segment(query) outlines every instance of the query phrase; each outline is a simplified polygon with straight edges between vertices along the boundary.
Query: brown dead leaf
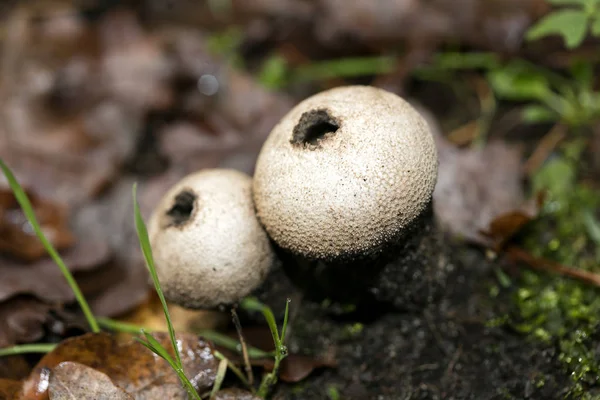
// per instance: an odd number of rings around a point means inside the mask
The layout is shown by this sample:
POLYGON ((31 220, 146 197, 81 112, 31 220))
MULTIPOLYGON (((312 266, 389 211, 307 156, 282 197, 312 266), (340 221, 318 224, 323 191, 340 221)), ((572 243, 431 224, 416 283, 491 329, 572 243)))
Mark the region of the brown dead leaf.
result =
MULTIPOLYGON (((46 251, 36 235, 10 189, 0 187, 0 252, 20 259, 29 262, 36 260, 46 255, 46 251)), ((64 208, 40 198, 32 193, 27 193, 41 228, 48 239, 58 251, 70 247, 75 240, 68 227, 68 218, 64 208)))
POLYGON ((537 217, 543 203, 544 197, 541 193, 534 201, 529 201, 519 209, 511 211, 495 217, 490 223, 489 227, 481 232, 485 236, 491 240, 488 246, 497 252, 501 250, 507 242, 520 232, 524 226, 537 217))
POLYGON ((234 388, 226 389, 218 391, 213 399, 214 400, 258 400, 261 398, 249 392, 240 389, 234 388))
MULTIPOLYGON (((204 329, 214 329, 220 326, 225 326, 229 321, 227 314, 222 312, 205 310, 192 310, 186 309, 175 304, 169 304, 169 310, 174 329, 180 332, 197 332, 204 329)), ((159 299, 155 291, 152 291, 147 300, 129 313, 120 317, 119 320, 141 326, 153 331, 161 331, 166 332, 168 328, 164 316, 164 312, 159 299)))
POLYGON ((22 382, 16 380, 0 378, 0 399, 7 400, 18 400, 21 398, 21 394, 22 382))
MULTIPOLYGON (((133 340, 123 344, 118 342, 115 337, 104 333, 94 334, 90 333, 63 341, 56 349, 42 358, 24 384, 24 393, 23 400, 37 400, 48 399, 48 383, 52 369, 64 361, 73 361, 92 368, 107 375, 115 384, 136 398, 153 398, 186 399, 187 393, 180 383, 176 374, 166 361, 155 355, 138 342, 133 340)), ((200 393, 210 388, 215 380, 218 363, 213 355, 211 345, 192 334, 177 334, 178 344, 186 374, 200 393)), ((173 355, 168 334, 157 333, 152 335, 173 355)))
MULTIPOLYGON (((48 319, 49 306, 34 298, 29 296, 18 296, 0 303, 0 347, 6 347, 18 343, 29 343, 41 339, 44 334, 44 325, 48 319)), ((15 367, 11 365, 11 370, 15 367)), ((5 378, 7 375, 2 374, 5 378)))
MULTIPOLYGON (((2 301, 19 294, 30 294, 50 302, 68 302, 73 301, 75 297, 60 270, 51 258, 47 257, 31 264, 23 264, 7 258, 0 258, 0 299, 2 301)), ((106 243, 90 240, 84 238, 62 254, 62 258, 70 271, 75 272, 90 271, 107 263, 110 259, 111 253, 106 243)))
POLYGON ((49 381, 48 391, 50 400, 91 400, 107 399, 125 400, 134 398, 115 385, 107 375, 94 369, 78 363, 66 361, 59 364, 51 370, 49 381))

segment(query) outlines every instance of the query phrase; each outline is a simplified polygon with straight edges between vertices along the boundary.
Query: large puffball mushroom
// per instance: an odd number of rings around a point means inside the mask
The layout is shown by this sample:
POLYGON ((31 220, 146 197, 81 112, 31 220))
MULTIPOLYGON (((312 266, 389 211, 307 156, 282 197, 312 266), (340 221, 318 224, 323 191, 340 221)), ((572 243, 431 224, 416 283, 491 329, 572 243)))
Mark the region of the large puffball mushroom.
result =
POLYGON ((303 101, 290 111, 271 132, 259 155, 254 176, 254 199, 259 219, 285 259, 294 258, 294 266, 286 268, 293 280, 311 280, 305 286, 324 286, 324 296, 330 297, 332 288, 345 292, 371 285, 369 291, 380 294, 382 290, 376 287, 380 270, 394 268, 399 279, 411 280, 413 275, 426 272, 430 260, 414 263, 414 256, 408 248, 417 248, 423 233, 430 231, 432 194, 436 183, 438 162, 435 143, 426 121, 410 104, 396 95, 381 89, 365 86, 346 86, 319 93, 303 101), (405 263, 402 268, 385 266, 398 257, 398 251, 404 260, 411 259, 412 267, 405 263))
POLYGON ((256 218, 251 192, 252 179, 239 171, 224 169, 208 169, 188 175, 168 191, 155 209, 148 226, 149 234, 158 275, 166 299, 188 308, 212 308, 220 305, 234 303, 254 290, 262 283, 274 261, 274 255, 268 237, 256 218))

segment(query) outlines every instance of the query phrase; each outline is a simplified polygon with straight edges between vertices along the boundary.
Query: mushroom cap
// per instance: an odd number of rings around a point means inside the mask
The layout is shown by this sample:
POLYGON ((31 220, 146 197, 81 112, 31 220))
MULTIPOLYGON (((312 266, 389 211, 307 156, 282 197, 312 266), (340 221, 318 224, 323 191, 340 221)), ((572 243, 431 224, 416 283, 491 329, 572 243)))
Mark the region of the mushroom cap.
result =
POLYGON ((155 210, 149 222, 148 229, 158 276, 166 298, 187 308, 212 308, 222 304, 232 304, 247 295, 261 284, 274 261, 274 254, 268 237, 256 218, 251 192, 252 179, 245 174, 234 170, 220 169, 207 169, 186 176, 166 193, 155 210))
POLYGON ((435 144, 426 122, 410 104, 395 94, 370 86, 347 86, 324 91, 301 102, 287 114, 271 132, 259 155, 254 177, 253 191, 258 217, 272 239, 282 248, 309 259, 328 260, 371 255, 401 236, 430 204, 437 177, 438 162, 435 144))

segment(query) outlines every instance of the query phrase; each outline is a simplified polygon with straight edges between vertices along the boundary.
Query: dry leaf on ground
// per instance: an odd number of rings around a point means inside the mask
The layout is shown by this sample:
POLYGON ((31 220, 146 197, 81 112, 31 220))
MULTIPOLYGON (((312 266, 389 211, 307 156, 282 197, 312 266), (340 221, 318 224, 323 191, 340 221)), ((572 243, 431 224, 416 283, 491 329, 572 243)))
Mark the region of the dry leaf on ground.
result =
MULTIPOLYGON (((187 399, 187 395, 176 374, 166 362, 136 341, 130 341, 126 343, 119 343, 115 337, 104 333, 94 334, 90 333, 63 341, 56 349, 42 358, 24 384, 24 400, 39 400, 48 399, 48 383, 53 369, 63 361, 71 361, 85 365, 107 375, 115 384, 137 399, 187 399)), ((218 362, 213 355, 211 345, 192 334, 178 334, 177 337, 185 373, 199 392, 207 391, 215 380, 218 362)), ((157 333, 152 335, 173 355, 168 334, 157 333)))
POLYGON ((107 375, 94 369, 78 363, 66 361, 59 364, 53 369, 50 375, 48 390, 50 400, 100 400, 104 399, 125 400, 133 399, 134 398, 115 385, 107 375))
MULTIPOLYGON (((46 251, 36 235, 10 189, 0 187, 0 252, 25 261, 30 262, 47 255, 46 251)), ((48 239, 58 251, 72 246, 74 238, 68 226, 68 217, 65 209, 53 203, 40 198, 32 193, 27 193, 41 228, 48 239)))

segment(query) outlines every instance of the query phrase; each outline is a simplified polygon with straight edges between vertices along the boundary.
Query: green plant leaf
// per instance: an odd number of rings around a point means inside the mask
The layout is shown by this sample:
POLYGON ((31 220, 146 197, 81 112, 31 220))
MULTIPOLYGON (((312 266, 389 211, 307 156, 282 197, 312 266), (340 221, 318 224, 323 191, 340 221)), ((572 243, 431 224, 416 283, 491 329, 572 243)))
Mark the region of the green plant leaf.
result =
POLYGON ((271 331, 276 348, 281 345, 281 342, 275 318, 270 308, 266 306, 253 297, 247 297, 242 300, 240 304, 241 307, 247 310, 261 312, 264 316, 271 331))
POLYGON ((600 13, 597 15, 596 15, 593 21, 590 26, 591 34, 594 36, 599 37, 600 35, 600 13))
POLYGON ((522 118, 524 122, 535 124, 536 123, 552 122, 556 121, 559 117, 556 113, 544 106, 535 104, 532 104, 527 106, 522 109, 522 118))
POLYGON ((432 64, 432 67, 446 70, 449 69, 490 69, 498 67, 500 63, 497 55, 493 53, 475 52, 447 52, 445 53, 440 53, 436 55, 432 64))
POLYGON ((567 48, 571 49, 580 45, 585 38, 588 25, 588 17, 584 11, 568 9, 557 11, 552 13, 543 18, 532 27, 529 30, 526 35, 527 40, 536 40, 551 35, 561 35, 567 48))
POLYGON ((504 68, 492 70, 488 75, 488 81, 498 97, 510 100, 543 100, 550 91, 550 83, 547 78, 542 74, 529 67, 525 62, 516 61, 509 64, 504 68))
POLYGON ((278 55, 272 55, 264 62, 259 73, 258 79, 261 84, 265 87, 272 90, 277 90, 286 87, 289 70, 286 59, 278 55))
POLYGON ((593 64, 588 61, 582 60, 576 62, 571 66, 570 70, 571 74, 583 90, 584 89, 591 89, 593 84, 594 76, 593 64))
POLYGON ((585 210, 583 214, 583 221, 589 236, 597 245, 600 245, 600 223, 591 210, 585 210))
POLYGON ((298 83, 309 81, 315 81, 332 78, 344 78, 384 74, 392 72, 397 65, 397 58, 389 56, 379 56, 375 57, 366 57, 346 58, 316 62, 301 66, 294 70, 292 76, 292 81, 298 83))

